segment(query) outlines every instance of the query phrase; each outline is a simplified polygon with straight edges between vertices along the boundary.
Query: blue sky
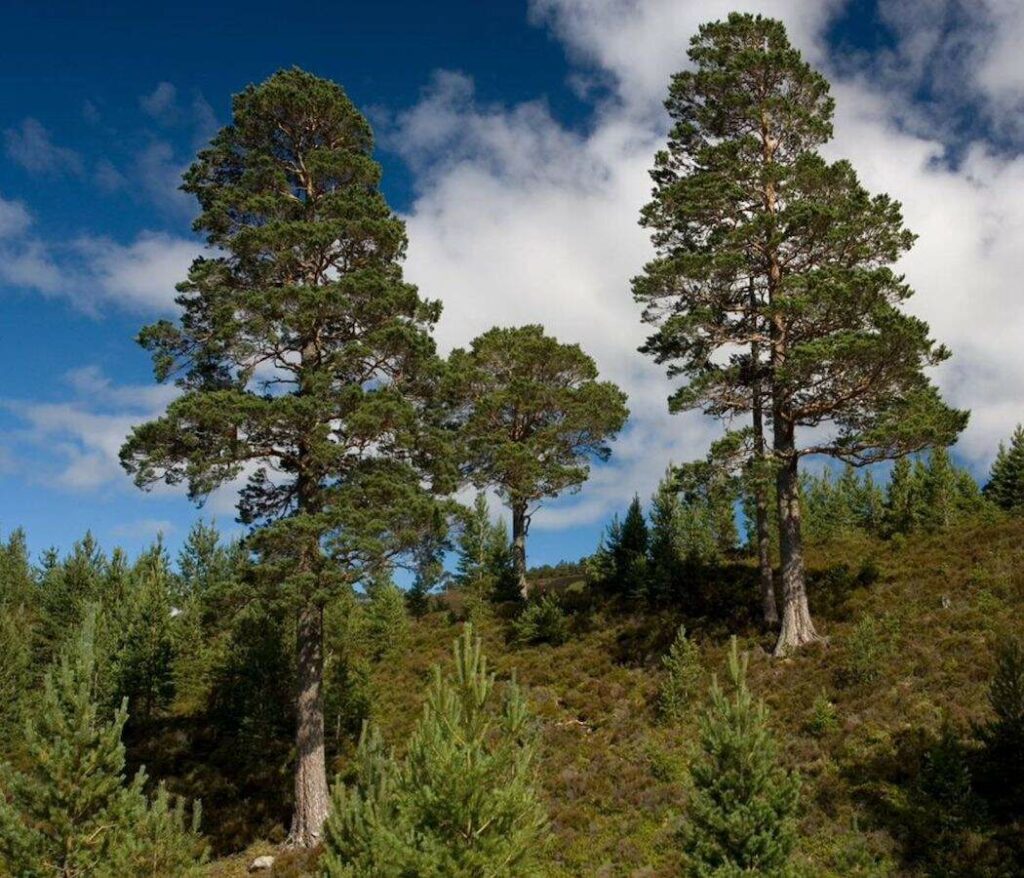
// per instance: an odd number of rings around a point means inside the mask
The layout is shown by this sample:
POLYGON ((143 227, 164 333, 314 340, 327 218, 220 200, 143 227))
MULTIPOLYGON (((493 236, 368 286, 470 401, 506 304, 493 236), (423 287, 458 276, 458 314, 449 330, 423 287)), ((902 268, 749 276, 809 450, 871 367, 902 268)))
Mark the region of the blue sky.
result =
POLYGON ((140 549, 160 530, 175 547, 199 514, 232 528, 232 493, 217 495, 201 513, 172 491, 143 495, 119 472, 115 452, 127 426, 159 410, 169 393, 151 382, 148 358, 132 341, 141 324, 173 312, 173 287, 199 246, 189 230, 193 205, 174 187, 194 152, 229 116, 230 94, 284 66, 298 65, 339 81, 376 124, 387 196, 408 221, 411 242, 407 274, 430 296, 446 302, 437 340, 445 349, 496 323, 543 322, 560 337, 580 341, 630 394, 634 417, 609 466, 599 468, 583 492, 542 509, 531 536, 532 561, 549 562, 590 552, 610 514, 637 492, 647 496, 667 463, 701 455, 718 428, 696 415, 670 418, 663 410, 668 386, 660 371, 634 352, 643 335, 627 280, 643 264, 648 245, 635 220, 648 188, 646 170, 666 128, 660 104, 669 73, 683 65, 685 45, 698 23, 740 6, 781 16, 804 52, 833 79, 839 108, 834 154, 851 157, 869 186, 901 198, 921 241, 903 268, 919 292, 912 304, 957 357, 935 377, 953 401, 975 411, 957 454, 981 476, 997 443, 1021 417, 1024 371, 1016 281, 1024 267, 1015 242, 1024 228, 1024 161, 1020 158, 1024 71, 1016 47, 1024 37, 1024 14, 1012 0, 895 0, 878 9, 870 0, 779 0, 742 4, 703 0, 535 0, 528 2, 174 4, 158 10, 133 4, 7 3, 4 56, 0 64, 0 352, 8 379, 0 396, 0 532, 24 525, 33 550, 70 544, 90 528, 104 544, 140 549))

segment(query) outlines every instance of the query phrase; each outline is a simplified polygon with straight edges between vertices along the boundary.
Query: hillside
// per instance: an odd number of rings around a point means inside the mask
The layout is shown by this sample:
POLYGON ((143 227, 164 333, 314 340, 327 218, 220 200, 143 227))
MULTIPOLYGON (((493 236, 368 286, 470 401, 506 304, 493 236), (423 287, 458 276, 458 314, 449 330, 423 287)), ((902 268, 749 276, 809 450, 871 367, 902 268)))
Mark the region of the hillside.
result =
MULTIPOLYGON (((1024 835, 1019 827, 983 817, 980 804, 956 785, 956 778, 972 752, 972 725, 987 719, 993 642, 1019 629, 1024 600, 1024 522, 1015 519, 972 523, 951 532, 880 541, 861 536, 810 548, 811 605, 828 642, 781 661, 768 657, 773 638, 750 624, 745 606, 727 613, 642 612, 588 596, 582 583, 564 575, 536 586, 558 585, 570 620, 570 637, 561 645, 512 646, 500 612, 480 613, 477 622, 487 654, 501 678, 515 671, 541 727, 539 776, 554 827, 551 876, 669 876, 679 874, 678 832, 686 800, 687 765, 693 751, 700 703, 679 724, 660 723, 655 705, 663 674, 659 660, 682 622, 698 645, 706 678, 722 669, 730 633, 750 655, 751 688, 767 703, 786 763, 799 769, 804 785, 798 862, 814 876, 1019 875, 1024 871, 1024 835)), ((389 742, 402 743, 416 719, 427 673, 433 664, 446 661, 461 625, 460 614, 442 603, 413 624, 402 649, 373 669, 373 716, 389 742)), ((243 874, 254 855, 271 850, 269 843, 257 843, 242 854, 213 862, 208 873, 219 878, 243 874)), ((311 861, 284 854, 273 875, 301 875, 311 861)), ((746 574, 741 564, 721 588, 735 596, 746 574)), ((342 754, 334 766, 344 775, 348 762, 342 754)))

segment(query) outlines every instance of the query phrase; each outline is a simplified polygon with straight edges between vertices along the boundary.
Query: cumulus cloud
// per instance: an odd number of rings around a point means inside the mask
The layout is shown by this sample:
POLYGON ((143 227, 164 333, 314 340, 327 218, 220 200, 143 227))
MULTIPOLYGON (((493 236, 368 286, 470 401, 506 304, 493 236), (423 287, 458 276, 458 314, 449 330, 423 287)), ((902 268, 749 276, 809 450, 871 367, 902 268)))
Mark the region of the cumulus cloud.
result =
MULTIPOLYGON (((649 196, 648 168, 668 125, 660 106, 670 74, 684 65, 686 44, 699 23, 729 13, 736 3, 713 0, 533 0, 531 17, 563 41, 594 106, 593 124, 582 134, 559 123, 541 100, 510 106, 480 105, 469 77, 455 72, 437 73, 417 105, 394 118, 383 142, 403 155, 416 174, 417 195, 407 215, 410 239, 407 275, 446 304, 438 335, 443 349, 463 343, 491 325, 542 322, 558 337, 578 341, 595 357, 603 373, 629 392, 632 422, 615 446, 612 465, 598 467, 582 493, 544 508, 535 527, 561 527, 597 521, 626 502, 633 491, 650 492, 668 461, 701 456, 720 427, 696 414, 671 418, 665 411, 670 386, 662 371, 635 351, 645 334, 628 286, 651 253, 645 233, 636 225, 640 208, 649 196)), ((983 141, 950 144, 951 131, 914 105, 923 78, 938 76, 927 64, 929 48, 952 47, 951 15, 963 16, 969 4, 934 0, 939 15, 931 31, 899 26, 897 4, 886 5, 900 42, 885 67, 859 57, 835 58, 823 37, 842 0, 767 0, 749 9, 783 18, 795 43, 833 78, 839 107, 832 155, 850 157, 868 186, 903 199, 909 225, 922 237, 902 267, 919 293, 910 303, 957 356, 935 376, 952 401, 975 412, 959 450, 981 469, 990 459, 998 439, 1010 431, 1024 404, 1024 352, 1018 341, 1022 315, 1014 282, 1024 268, 1016 241, 1024 226, 1024 161, 983 141)), ((995 99, 1016 89, 1015 61, 1000 61, 997 44, 972 57, 985 59, 973 79, 995 99)), ((1016 26, 1016 4, 985 0, 985 20, 973 17, 967 31, 972 45, 983 27, 1016 26)))
POLYGON ((0 281, 15 287, 24 288, 46 293, 50 293, 58 289, 61 281, 61 274, 45 245, 29 235, 34 218, 25 205, 18 200, 8 200, 0 196, 0 281))
POLYGON ((64 377, 71 390, 71 399, 59 402, 6 401, 3 405, 26 425, 12 435, 16 449, 30 449, 34 463, 32 469, 45 484, 75 491, 90 491, 127 481, 118 461, 119 449, 132 426, 157 415, 176 394, 176 388, 164 386, 116 386, 94 366, 72 371, 64 377))
POLYGON ((26 118, 17 126, 9 128, 4 133, 7 156, 29 172, 56 176, 65 174, 80 175, 84 169, 81 157, 74 150, 56 145, 45 127, 35 118, 26 118))
POLYGON ((83 276, 79 281, 83 291, 78 300, 80 305, 88 308, 99 302, 111 302, 136 311, 167 311, 173 307, 175 285, 186 277, 189 266, 201 249, 195 241, 162 233, 142 232, 131 244, 122 244, 105 238, 81 237, 73 244, 75 252, 82 258, 83 276))

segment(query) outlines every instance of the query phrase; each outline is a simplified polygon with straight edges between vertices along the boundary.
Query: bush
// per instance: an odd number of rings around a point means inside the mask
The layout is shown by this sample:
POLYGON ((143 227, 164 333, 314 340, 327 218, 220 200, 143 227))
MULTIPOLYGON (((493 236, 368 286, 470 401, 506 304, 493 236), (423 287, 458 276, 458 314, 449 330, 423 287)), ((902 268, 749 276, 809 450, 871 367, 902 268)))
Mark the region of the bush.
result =
POLYGON ((569 637, 568 618, 557 599, 551 595, 544 595, 539 600, 529 603, 511 624, 513 642, 521 645, 546 643, 556 645, 564 643, 569 637))
POLYGON ((548 835, 547 818, 534 786, 532 733, 525 703, 514 681, 505 687, 504 703, 498 712, 493 709, 495 680, 480 652, 480 644, 469 625, 454 646, 455 674, 445 677, 437 666, 423 712, 410 740, 407 756, 400 760, 385 748, 375 727, 365 728, 357 755, 356 782, 352 788, 336 783, 332 796, 332 810, 325 827, 324 878, 383 878, 387 876, 444 876, 448 878, 528 878, 544 874, 540 863, 548 835))
POLYGON ((989 701, 994 717, 977 731, 982 744, 986 792, 999 810, 1008 816, 1015 817, 1024 814, 1024 641, 1019 637, 1009 637, 997 646, 997 666, 989 689, 989 701))
POLYGON ((881 675, 884 662, 891 657, 895 644, 895 639, 899 631, 899 622, 894 616, 887 615, 881 620, 871 615, 866 615, 860 619, 845 645, 845 653, 838 669, 838 679, 841 684, 848 686, 873 682, 881 675))
POLYGON ((809 732, 817 737, 823 737, 838 728, 838 717, 835 705, 823 690, 816 698, 812 707, 811 716, 807 727, 809 732))
POLYGON ((685 627, 680 626, 668 653, 662 657, 661 662, 666 674, 659 693, 658 706, 659 715, 664 721, 674 722, 679 720, 695 695, 703 674, 697 647, 687 637, 685 627))

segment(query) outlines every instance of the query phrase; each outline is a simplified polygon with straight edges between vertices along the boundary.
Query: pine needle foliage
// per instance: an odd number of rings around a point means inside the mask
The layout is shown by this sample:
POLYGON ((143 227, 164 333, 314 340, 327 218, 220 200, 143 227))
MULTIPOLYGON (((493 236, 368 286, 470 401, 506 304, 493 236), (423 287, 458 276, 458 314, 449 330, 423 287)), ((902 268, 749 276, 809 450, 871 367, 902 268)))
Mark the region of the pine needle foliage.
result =
POLYGON ((39 708, 26 727, 27 768, 19 772, 6 765, 0 771, 0 873, 29 878, 144 878, 185 878, 198 875, 205 855, 198 833, 200 810, 196 803, 190 822, 186 817, 184 801, 174 801, 161 786, 152 802, 145 796, 146 773, 141 769, 130 783, 125 782, 125 749, 120 738, 128 713, 124 703, 109 721, 102 718, 94 693, 96 669, 95 613, 89 613, 80 633, 46 675, 39 708))
POLYGON ((1024 425, 1017 425, 1010 440, 1009 446, 1001 443, 995 460, 991 468, 989 480, 984 489, 985 496, 1001 508, 1009 511, 1018 512, 1024 510, 1024 425))
POLYGON ((697 648, 687 636, 685 626, 680 626, 668 653, 662 657, 661 662, 666 674, 661 687, 658 705, 661 718, 666 721, 673 722, 680 720, 694 698, 703 673, 697 648))
POLYGON ((403 758, 386 749, 375 727, 365 727, 357 757, 355 784, 335 784, 332 810, 327 822, 321 875, 325 878, 526 878, 543 875, 542 859, 548 832, 546 814, 536 792, 533 771, 534 750, 527 707, 515 680, 505 686, 503 704, 495 710, 496 686, 471 625, 454 644, 454 672, 446 676, 436 666, 423 712, 403 758))
POLYGON ((714 676, 710 691, 711 703, 701 723, 700 743, 701 755, 691 769, 693 787, 684 833, 687 875, 697 878, 730 878, 747 874, 774 878, 789 875, 789 859, 796 840, 795 815, 799 799, 799 779, 779 765, 774 738, 769 728, 764 702, 756 702, 746 683, 748 654, 740 655, 733 637, 727 662, 732 694, 725 694, 714 676))

